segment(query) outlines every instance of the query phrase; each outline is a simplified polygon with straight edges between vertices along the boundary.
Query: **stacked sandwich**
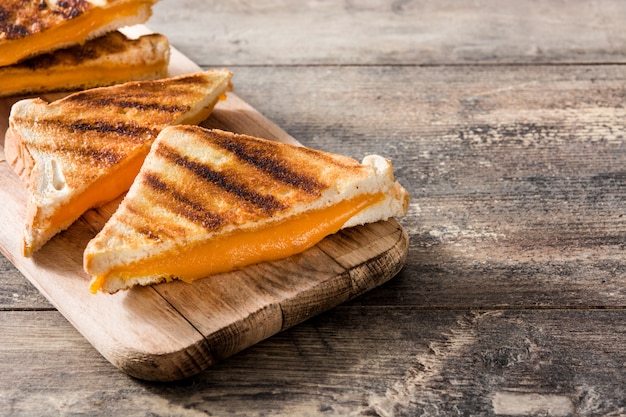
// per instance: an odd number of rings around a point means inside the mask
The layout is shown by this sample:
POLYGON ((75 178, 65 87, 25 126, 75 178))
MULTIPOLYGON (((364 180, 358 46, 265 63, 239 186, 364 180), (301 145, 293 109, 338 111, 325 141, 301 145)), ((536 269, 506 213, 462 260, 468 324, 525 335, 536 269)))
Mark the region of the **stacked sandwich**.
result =
MULTIPOLYGON (((25 217, 23 255, 30 257, 56 235, 69 227, 89 209, 107 204, 124 195, 114 214, 85 248, 83 259, 84 269, 91 278, 90 291, 112 293, 138 285, 148 285, 176 279, 191 282, 199 278, 293 255, 304 251, 341 229, 403 215, 408 207, 409 194, 394 178, 391 162, 377 155, 369 155, 360 163, 348 157, 224 131, 195 126, 209 116, 220 99, 230 91, 232 73, 227 70, 210 70, 169 78, 135 81, 83 90, 49 103, 39 98, 19 100, 12 107, 5 142, 5 157, 29 191, 25 217)), ((92 0, 88 2, 41 2, 43 8, 68 8, 68 4, 78 4, 78 16, 98 7, 98 22, 112 21, 112 16, 134 16, 139 8, 149 6, 152 1, 122 0, 92 0)), ((0 57, 19 50, 6 41, 0 57)))
POLYGON ((0 6, 0 97, 23 95, 63 90, 67 91, 114 84, 132 80, 142 80, 166 77, 170 51, 167 38, 159 34, 152 34, 133 39, 127 37, 117 29, 146 22, 152 14, 152 6, 158 0, 91 0, 73 1, 51 0, 3 0, 0 6))

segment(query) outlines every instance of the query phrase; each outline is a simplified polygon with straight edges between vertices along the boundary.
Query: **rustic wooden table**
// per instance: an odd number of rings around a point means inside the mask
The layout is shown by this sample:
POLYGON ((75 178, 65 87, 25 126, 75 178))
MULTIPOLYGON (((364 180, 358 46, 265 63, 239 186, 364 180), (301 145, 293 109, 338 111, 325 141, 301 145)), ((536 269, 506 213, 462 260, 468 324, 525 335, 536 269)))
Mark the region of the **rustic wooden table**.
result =
POLYGON ((399 220, 411 237, 407 263, 401 273, 381 287, 266 340, 189 379, 171 383, 150 383, 133 379, 109 364, 4 257, 0 257, 0 415, 177 415, 358 415, 403 416, 426 415, 618 415, 626 413, 626 76, 626 3, 619 1, 395 1, 339 2, 162 0, 147 26, 168 36, 172 45, 204 68, 227 67, 233 71, 236 94, 305 145, 360 158, 369 153, 383 154, 394 162, 397 178, 413 195, 408 215, 399 220))

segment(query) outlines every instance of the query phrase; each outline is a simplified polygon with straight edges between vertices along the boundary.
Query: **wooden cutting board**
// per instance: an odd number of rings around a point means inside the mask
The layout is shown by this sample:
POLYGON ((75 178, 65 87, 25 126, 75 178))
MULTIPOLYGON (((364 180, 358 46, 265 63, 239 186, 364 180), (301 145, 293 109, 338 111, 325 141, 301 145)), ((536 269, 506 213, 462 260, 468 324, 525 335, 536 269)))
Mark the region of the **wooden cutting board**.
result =
MULTIPOLYGON (((29 259, 21 257, 21 242, 27 193, 21 182, 5 160, 3 146, 0 150, 0 250, 103 356, 122 371, 140 379, 166 381, 188 377, 207 369, 214 363, 279 332, 376 287, 394 276, 404 265, 408 248, 408 238, 404 229, 394 220, 343 230, 302 254, 279 261, 255 265, 236 272, 212 276, 189 284, 174 282, 120 292, 114 295, 102 294, 92 295, 88 289, 89 278, 82 270, 82 254, 87 242, 95 235, 117 206, 117 202, 87 213, 66 231, 58 235, 29 259)), ((219 102, 212 115, 203 125, 290 143, 299 143, 231 92, 226 101, 219 102)), ((199 67, 174 49, 170 66, 170 75, 199 71, 199 67)), ((4 145, 10 107, 16 99, 0 100, 0 144, 4 145)), ((130 34, 146 33, 148 28, 140 26, 131 29, 130 34)), ((50 95, 43 97, 50 100, 58 97, 50 95)), ((236 89, 236 70, 233 80, 236 89)))

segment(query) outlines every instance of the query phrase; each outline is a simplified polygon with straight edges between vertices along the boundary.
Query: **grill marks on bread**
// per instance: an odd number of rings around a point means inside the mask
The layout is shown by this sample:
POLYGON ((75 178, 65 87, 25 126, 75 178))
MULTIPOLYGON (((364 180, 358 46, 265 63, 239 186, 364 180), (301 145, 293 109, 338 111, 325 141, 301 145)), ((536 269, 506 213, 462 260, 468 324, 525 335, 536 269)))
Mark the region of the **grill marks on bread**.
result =
MULTIPOLYGON (((120 54, 130 49, 130 45, 140 44, 141 39, 128 40, 122 33, 115 31, 91 40, 81 45, 76 45, 57 50, 47 53, 40 54, 20 62, 12 65, 15 68, 24 68, 33 71, 42 71, 57 65, 77 66, 83 64, 87 61, 114 54, 120 54)), ((154 38, 161 36, 157 34, 146 35, 145 39, 154 38)))
MULTIPOLYGON (((274 196, 257 191, 249 181, 244 181, 242 177, 234 175, 229 170, 221 171, 214 166, 196 161, 168 146, 160 143, 153 152, 180 173, 173 180, 161 174, 148 171, 142 175, 142 184, 150 189, 150 203, 199 225, 208 231, 215 231, 237 219, 238 214, 229 209, 222 209, 221 202, 226 201, 236 204, 241 213, 263 217, 270 217, 274 214, 290 208, 274 196)), ((158 223, 152 231, 147 220, 137 231, 149 237, 159 236, 158 223)), ((247 180, 253 179, 254 174, 247 172, 247 180)), ((135 214, 140 213, 141 209, 135 208, 135 214)))
POLYGON ((145 137, 155 137, 158 133, 157 129, 140 126, 132 122, 126 123, 122 122, 112 123, 104 121, 96 121, 92 122, 86 121, 77 121, 64 126, 72 132, 75 133, 80 133, 93 132, 104 135, 107 137, 112 138, 115 136, 121 136, 128 137, 129 140, 135 143, 141 143, 145 137))
POLYGON ((178 154, 174 149, 160 142, 156 150, 156 154, 184 169, 203 181, 207 182, 223 191, 231 194, 246 203, 251 204, 259 208, 264 214, 269 215, 277 211, 284 210, 286 207, 282 204, 272 195, 263 195, 242 182, 239 182, 236 177, 220 172, 214 169, 209 165, 195 161, 186 156, 178 154))
POLYGON ((112 166, 118 163, 124 157, 114 150, 108 150, 105 148, 92 146, 87 144, 79 147, 74 146, 70 147, 62 146, 64 147, 53 146, 45 143, 38 147, 41 152, 49 152, 53 151, 67 155, 72 154, 75 159, 85 163, 91 163, 98 166, 112 166))
MULTIPOLYGON (((70 121, 66 121, 62 119, 41 119, 37 121, 38 127, 45 130, 58 132, 65 135, 78 135, 74 138, 66 137, 66 142, 79 144, 84 142, 80 136, 85 133, 98 134, 103 138, 108 138, 109 141, 118 141, 120 136, 127 138, 125 140, 135 143, 143 143, 148 138, 155 138, 160 130, 153 127, 142 126, 133 121, 114 121, 82 119, 77 119, 70 121)), ((69 143, 63 151, 68 151, 69 143)), ((49 150, 55 149, 55 146, 50 146, 49 150)), ((15 118, 19 123, 19 118, 15 118)))
MULTIPOLYGON (((352 162, 328 158, 321 153, 298 147, 298 158, 291 158, 281 154, 285 150, 269 140, 260 146, 257 140, 245 136, 184 126, 178 126, 182 130, 190 129, 198 141, 203 141, 212 158, 203 158, 204 162, 185 152, 184 147, 179 148, 175 141, 163 142, 157 140, 152 151, 158 159, 159 170, 152 170, 148 166, 140 175, 143 186, 149 189, 137 206, 131 207, 134 219, 128 221, 127 226, 150 239, 158 240, 161 233, 158 223, 144 217, 139 223, 136 216, 143 217, 141 208, 151 207, 150 212, 159 211, 185 219, 211 232, 215 232, 225 225, 248 222, 254 219, 266 219, 290 209, 296 203, 316 200, 330 186, 319 179, 319 174, 311 160, 322 159, 328 163, 352 169, 352 162)), ((358 164, 355 160, 353 168, 357 169, 358 164)))
MULTIPOLYGON (((192 107, 172 100, 162 100, 156 91, 167 91, 166 96, 173 97, 184 97, 207 82, 200 76, 189 76, 173 87, 170 82, 165 89, 160 81, 128 83, 118 95, 112 95, 111 88, 93 89, 71 95, 57 102, 56 106, 65 109, 63 113, 46 115, 37 119, 37 128, 49 132, 49 137, 62 137, 62 142, 56 144, 34 143, 29 146, 49 153, 56 152, 62 153, 66 157, 73 155, 76 159, 95 167, 105 168, 114 165, 123 159, 131 149, 141 146, 146 142, 154 140, 163 127, 174 122, 182 115, 190 111, 192 107), (74 107, 79 118, 63 116, 65 113, 72 114, 67 107, 74 107), (88 141, 84 140, 83 135, 90 137, 88 141)), ((27 123, 28 120, 20 120, 16 117, 16 123, 27 123)))
POLYGON ((210 230, 215 229, 223 224, 223 217, 213 214, 204 209, 202 204, 186 196, 175 188, 168 184, 153 173, 147 173, 143 179, 144 183, 150 187, 158 194, 165 198, 169 197, 167 200, 168 206, 171 210, 176 212, 186 218, 195 223, 200 223, 205 228, 210 230))
MULTIPOLYGON (((168 113, 185 112, 189 110, 189 106, 173 104, 165 104, 158 102, 149 102, 137 100, 137 96, 131 98, 129 94, 121 97, 99 97, 94 99, 93 97, 85 97, 78 93, 76 96, 72 97, 70 101, 78 104, 82 103, 93 107, 108 108, 114 107, 119 112, 123 112, 132 109, 139 111, 154 111, 168 113)), ((147 95, 144 90, 143 97, 155 97, 147 95)))
POLYGON ((312 195, 318 196, 322 190, 327 187, 325 184, 318 182, 315 178, 298 173, 290 167, 286 165, 284 160, 276 159, 275 156, 276 149, 270 149, 254 146, 254 142, 242 136, 236 136, 232 137, 215 135, 211 134, 212 138, 215 144, 232 153, 243 162, 248 164, 270 175, 276 180, 300 189, 312 195))
POLYGON ((104 168, 112 166, 120 162, 128 153, 132 149, 143 145, 146 141, 153 140, 159 133, 159 129, 139 125, 133 122, 112 122, 82 119, 69 123, 62 120, 52 119, 38 120, 38 128, 57 133, 66 139, 62 143, 34 142, 29 145, 31 152, 36 150, 51 154, 55 153, 69 159, 73 159, 95 167, 104 168), (89 141, 83 140, 82 135, 89 135, 89 141))

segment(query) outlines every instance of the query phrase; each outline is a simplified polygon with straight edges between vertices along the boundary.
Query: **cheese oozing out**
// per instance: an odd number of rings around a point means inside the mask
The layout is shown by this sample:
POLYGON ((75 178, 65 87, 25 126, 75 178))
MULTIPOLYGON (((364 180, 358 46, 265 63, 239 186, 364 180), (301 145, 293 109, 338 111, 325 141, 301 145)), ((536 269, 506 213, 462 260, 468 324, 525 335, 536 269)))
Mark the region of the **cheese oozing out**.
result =
POLYGON ((95 293, 102 288, 106 280, 112 277, 129 282, 140 281, 142 277, 151 277, 160 276, 166 281, 173 279, 179 279, 188 283, 214 274, 228 272, 250 265, 285 258, 302 252, 314 246, 324 238, 339 231, 348 219, 370 206, 385 199, 383 193, 361 195, 326 208, 312 211, 257 229, 236 232, 194 245, 180 247, 178 252, 174 254, 170 252, 117 267, 93 279, 90 285, 91 292, 95 293))
POLYGON ((114 170, 106 175, 99 178, 83 192, 76 195, 68 205, 62 210, 56 211, 50 218, 49 223, 64 228, 72 224, 75 220, 88 210, 102 205, 112 201, 129 189, 141 167, 149 150, 149 146, 144 146, 136 151, 132 157, 129 157, 114 170))
POLYGON ((115 21, 137 15, 146 6, 150 7, 154 2, 153 0, 126 2, 108 7, 96 7, 72 19, 68 20, 62 24, 41 32, 34 33, 28 36, 7 42, 0 46, 0 66, 12 64, 22 59, 36 54, 42 51, 47 51, 58 48, 58 44, 63 47, 84 42, 92 31, 96 28, 105 27, 115 21))

